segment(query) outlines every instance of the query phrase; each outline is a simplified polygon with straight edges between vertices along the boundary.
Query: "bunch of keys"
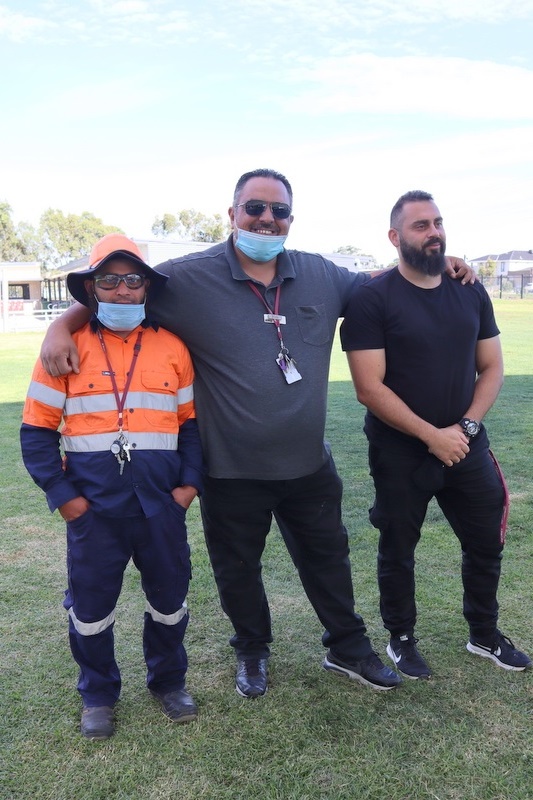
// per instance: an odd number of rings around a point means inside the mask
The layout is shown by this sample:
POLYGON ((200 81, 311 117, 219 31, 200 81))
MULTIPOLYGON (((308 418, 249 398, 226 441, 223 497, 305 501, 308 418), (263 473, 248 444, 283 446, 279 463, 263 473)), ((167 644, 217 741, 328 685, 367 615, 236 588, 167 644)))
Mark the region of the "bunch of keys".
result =
POLYGON ((111 444, 110 449, 111 453, 116 457, 119 464, 119 474, 122 475, 123 473, 125 461, 131 461, 130 450, 130 445, 127 439, 120 430, 119 437, 111 444))
POLYGON ((280 368, 284 376, 287 383, 291 384, 302 379, 301 375, 296 368, 296 362, 291 357, 286 347, 282 346, 282 348, 276 359, 276 362, 280 368))

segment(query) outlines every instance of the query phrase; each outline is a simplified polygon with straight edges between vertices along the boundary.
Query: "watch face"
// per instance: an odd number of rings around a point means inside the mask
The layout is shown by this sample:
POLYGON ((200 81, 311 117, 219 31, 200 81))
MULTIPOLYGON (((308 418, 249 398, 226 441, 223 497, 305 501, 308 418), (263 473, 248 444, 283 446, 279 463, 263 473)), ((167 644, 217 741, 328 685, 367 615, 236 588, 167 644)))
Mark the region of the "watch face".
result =
POLYGON ((469 420, 464 422, 464 427, 465 433, 469 436, 474 436, 478 433, 479 429, 479 424, 474 421, 469 420))

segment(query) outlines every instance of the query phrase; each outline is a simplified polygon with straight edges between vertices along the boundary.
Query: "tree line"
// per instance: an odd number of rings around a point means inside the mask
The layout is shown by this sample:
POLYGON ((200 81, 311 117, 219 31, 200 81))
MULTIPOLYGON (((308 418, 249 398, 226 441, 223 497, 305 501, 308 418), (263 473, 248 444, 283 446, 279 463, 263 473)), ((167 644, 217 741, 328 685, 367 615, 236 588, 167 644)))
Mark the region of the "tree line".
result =
MULTIPOLYGON (((50 208, 43 212, 36 227, 26 222, 14 224, 11 207, 7 201, 0 201, 0 261, 9 262, 40 261, 44 277, 51 275, 61 266, 89 255, 93 245, 102 236, 112 232, 125 233, 119 227, 106 224, 92 213, 84 211, 81 215, 65 214, 60 210, 50 208)), ((228 221, 224 220, 220 214, 208 215, 193 209, 184 209, 175 214, 166 213, 154 220, 151 230, 155 237, 162 238, 174 235, 183 240, 215 243, 227 239, 231 229, 228 221)), ((360 249, 350 244, 338 248, 336 252, 357 256, 362 254, 360 249)))
MULTIPOLYGON (((25 222, 14 224, 11 207, 7 201, 0 201, 0 261, 10 262, 39 261, 45 273, 52 272, 65 264, 88 255, 96 241, 103 236, 111 232, 125 233, 119 226, 106 224, 92 213, 66 214, 57 209, 47 209, 41 216, 37 227, 25 222)), ((185 240, 216 243, 223 240, 229 235, 230 227, 219 214, 208 216, 193 209, 185 209, 175 215, 167 214, 155 219, 151 229, 155 237, 163 238, 173 234, 185 240)))

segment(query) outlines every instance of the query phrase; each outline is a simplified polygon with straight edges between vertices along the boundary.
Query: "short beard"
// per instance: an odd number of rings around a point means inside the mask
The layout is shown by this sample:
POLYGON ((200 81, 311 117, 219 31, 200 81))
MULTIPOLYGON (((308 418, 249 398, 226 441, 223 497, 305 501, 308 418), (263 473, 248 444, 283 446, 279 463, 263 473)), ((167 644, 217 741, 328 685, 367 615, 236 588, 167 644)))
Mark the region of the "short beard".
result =
POLYGON ((445 242, 441 240, 440 244, 441 248, 440 252, 436 254, 426 254, 426 252, 408 244, 401 236, 400 238, 400 252, 404 260, 411 268, 420 273, 427 276, 436 276, 444 273, 446 267, 445 252, 445 242))

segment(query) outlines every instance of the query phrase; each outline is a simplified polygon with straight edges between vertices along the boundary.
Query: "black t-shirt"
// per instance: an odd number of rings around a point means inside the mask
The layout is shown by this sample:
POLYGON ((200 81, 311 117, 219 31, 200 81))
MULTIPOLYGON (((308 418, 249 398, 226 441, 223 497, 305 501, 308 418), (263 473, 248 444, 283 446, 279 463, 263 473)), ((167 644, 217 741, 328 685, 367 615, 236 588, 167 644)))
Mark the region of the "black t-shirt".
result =
MULTIPOLYGON (((393 391, 419 416, 439 428, 453 424, 461 419, 471 402, 476 378, 476 347, 478 340, 492 338, 499 334, 490 299, 484 287, 479 283, 465 285, 444 275, 441 284, 433 289, 422 289, 408 281, 394 268, 364 284, 353 295, 341 327, 342 350, 384 349, 386 357, 385 385, 393 391)), ((365 429, 370 438, 372 434, 392 430, 368 411, 365 429)))

